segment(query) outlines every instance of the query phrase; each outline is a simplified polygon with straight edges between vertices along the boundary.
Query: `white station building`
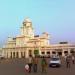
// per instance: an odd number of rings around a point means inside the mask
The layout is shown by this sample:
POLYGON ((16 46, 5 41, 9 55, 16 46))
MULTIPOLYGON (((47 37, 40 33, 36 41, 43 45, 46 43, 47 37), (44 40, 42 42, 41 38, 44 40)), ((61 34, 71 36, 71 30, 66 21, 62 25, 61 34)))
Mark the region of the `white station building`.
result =
POLYGON ((68 54, 72 54, 70 53, 75 52, 75 44, 70 44, 66 42, 62 42, 58 44, 51 44, 50 41, 50 36, 47 32, 43 32, 39 37, 39 35, 35 35, 34 32, 34 30, 32 26, 32 21, 28 18, 24 20, 21 28, 20 29, 20 33, 21 31, 20 35, 15 37, 16 38, 8 37, 8 40, 4 47, 3 46, 2 51, 5 57, 8 58, 28 58, 30 54, 31 55, 33 56, 38 55, 49 55, 58 54, 62 56, 63 56, 67 53, 68 54))

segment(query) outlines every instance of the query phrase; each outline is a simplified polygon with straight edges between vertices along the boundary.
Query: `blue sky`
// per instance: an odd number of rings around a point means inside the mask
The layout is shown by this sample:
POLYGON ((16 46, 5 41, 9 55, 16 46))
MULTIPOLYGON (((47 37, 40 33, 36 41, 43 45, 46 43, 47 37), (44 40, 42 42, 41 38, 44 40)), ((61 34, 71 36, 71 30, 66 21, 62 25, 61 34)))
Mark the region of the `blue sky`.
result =
POLYGON ((60 41, 68 41, 72 43, 75 43, 75 0, 0 0, 0 44, 4 44, 7 39, 8 36, 13 36, 11 37, 18 35, 20 32, 20 28, 22 25, 23 20, 27 17, 28 17, 32 20, 34 29, 35 29, 35 34, 40 34, 45 31, 49 33, 51 36, 51 43, 58 43, 60 41))

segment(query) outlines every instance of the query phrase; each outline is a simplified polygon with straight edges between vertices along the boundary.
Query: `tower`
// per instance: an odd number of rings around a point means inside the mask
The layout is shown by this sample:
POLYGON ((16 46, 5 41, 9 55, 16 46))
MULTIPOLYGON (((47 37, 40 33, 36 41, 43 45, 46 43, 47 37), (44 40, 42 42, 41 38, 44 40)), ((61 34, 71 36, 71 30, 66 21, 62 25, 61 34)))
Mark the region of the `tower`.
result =
POLYGON ((27 36, 31 38, 35 37, 34 36, 34 30, 33 29, 31 20, 28 18, 26 18, 23 22, 23 26, 21 28, 21 35, 27 36))

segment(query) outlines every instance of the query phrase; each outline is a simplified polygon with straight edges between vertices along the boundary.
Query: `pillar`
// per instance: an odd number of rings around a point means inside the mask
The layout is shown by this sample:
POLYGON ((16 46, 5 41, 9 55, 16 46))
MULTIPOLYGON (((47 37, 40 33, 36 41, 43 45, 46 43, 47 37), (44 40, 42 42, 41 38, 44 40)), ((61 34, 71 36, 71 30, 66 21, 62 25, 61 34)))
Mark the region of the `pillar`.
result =
POLYGON ((19 51, 19 58, 21 58, 21 51, 19 51))
POLYGON ((70 50, 72 49, 68 48, 68 54, 71 55, 70 50))
POLYGON ((34 50, 32 50, 32 55, 34 58, 34 50))
POLYGON ((19 58, 21 58, 21 49, 19 47, 19 53, 18 51, 19 55, 19 58))
POLYGON ((25 57, 28 58, 29 56, 29 50, 27 48, 26 51, 25 57))
POLYGON ((52 50, 50 50, 50 56, 52 56, 52 50))
POLYGON ((12 57, 11 56, 11 52, 9 50, 8 52, 8 58, 12 57))
POLYGON ((64 51, 64 49, 62 49, 62 56, 65 56, 64 51))
POLYGON ((17 56, 16 51, 15 53, 15 59, 17 56))
POLYGON ((41 55, 41 48, 39 48, 39 55, 41 55))

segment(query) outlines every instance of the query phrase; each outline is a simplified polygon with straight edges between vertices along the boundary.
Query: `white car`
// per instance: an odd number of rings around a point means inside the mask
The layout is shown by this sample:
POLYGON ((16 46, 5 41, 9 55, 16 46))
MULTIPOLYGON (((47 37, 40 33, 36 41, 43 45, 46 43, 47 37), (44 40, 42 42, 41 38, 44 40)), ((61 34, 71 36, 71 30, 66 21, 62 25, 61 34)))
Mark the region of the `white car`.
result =
POLYGON ((49 63, 49 67, 60 67, 61 66, 61 62, 60 58, 56 57, 53 58, 52 57, 49 63))

